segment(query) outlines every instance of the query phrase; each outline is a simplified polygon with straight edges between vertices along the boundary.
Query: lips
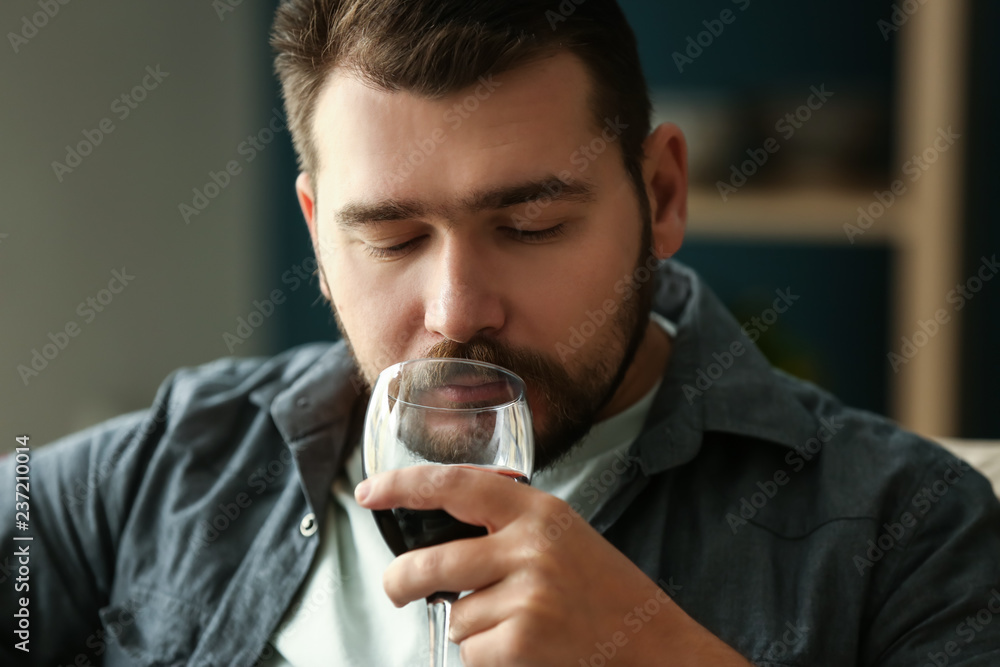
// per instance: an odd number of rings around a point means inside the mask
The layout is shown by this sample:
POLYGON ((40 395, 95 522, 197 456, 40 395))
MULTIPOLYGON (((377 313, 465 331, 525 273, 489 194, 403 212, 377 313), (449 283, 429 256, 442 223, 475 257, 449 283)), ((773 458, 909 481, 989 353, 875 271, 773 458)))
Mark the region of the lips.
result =
POLYGON ((471 404, 470 407, 487 407, 493 405, 501 405, 507 403, 512 399, 510 385, 502 380, 484 383, 451 383, 435 388, 434 392, 447 402, 455 404, 455 407, 463 407, 463 404, 471 404))

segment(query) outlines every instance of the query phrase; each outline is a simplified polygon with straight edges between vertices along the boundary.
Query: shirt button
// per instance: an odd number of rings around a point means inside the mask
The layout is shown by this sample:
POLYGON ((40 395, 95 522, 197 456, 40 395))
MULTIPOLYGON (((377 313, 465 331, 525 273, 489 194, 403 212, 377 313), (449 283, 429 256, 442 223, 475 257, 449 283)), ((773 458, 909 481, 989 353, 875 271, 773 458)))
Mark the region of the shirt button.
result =
POLYGON ((314 513, 309 513, 303 517, 300 523, 300 531, 303 536, 309 537, 316 533, 318 527, 317 525, 316 518, 314 513))

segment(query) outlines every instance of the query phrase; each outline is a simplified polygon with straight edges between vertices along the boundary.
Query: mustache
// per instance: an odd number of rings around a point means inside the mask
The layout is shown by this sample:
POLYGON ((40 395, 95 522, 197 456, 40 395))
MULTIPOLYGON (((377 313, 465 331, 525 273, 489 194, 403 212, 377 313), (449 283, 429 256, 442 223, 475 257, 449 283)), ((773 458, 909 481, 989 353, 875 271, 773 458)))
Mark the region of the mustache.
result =
POLYGON ((513 372, 527 382, 543 387, 547 387, 571 381, 568 374, 563 367, 534 350, 512 346, 488 338, 477 338, 465 343, 446 340, 436 344, 424 355, 429 358, 452 358, 493 364, 513 372))
POLYGON ((572 422, 575 418, 574 409, 593 403, 587 388, 573 378, 562 365, 537 350, 512 346, 496 340, 479 337, 464 343, 446 340, 434 345, 425 355, 430 358, 452 358, 490 363, 513 372, 523 380, 529 391, 534 390, 553 423, 572 422))

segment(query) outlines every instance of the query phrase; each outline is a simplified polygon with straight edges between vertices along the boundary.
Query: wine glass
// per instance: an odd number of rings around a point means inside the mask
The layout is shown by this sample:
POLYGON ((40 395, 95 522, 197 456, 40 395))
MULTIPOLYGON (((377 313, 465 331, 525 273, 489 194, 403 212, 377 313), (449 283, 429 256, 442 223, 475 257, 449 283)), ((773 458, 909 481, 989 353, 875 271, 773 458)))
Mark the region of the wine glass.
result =
MULTIPOLYGON (((479 468, 512 478, 515 482, 528 483, 533 469, 534 445, 531 416, 522 379, 510 371, 492 364, 451 358, 405 360, 384 370, 377 380, 368 405, 363 438, 363 473, 365 478, 387 470, 426 464, 479 468)), ((453 540, 487 535, 486 528, 462 523, 440 509, 420 509, 424 499, 417 493, 409 508, 373 511, 379 531, 396 557, 410 550, 441 544, 453 540)), ((446 666, 450 609, 460 593, 441 591, 427 597, 430 634, 431 667, 446 666)))

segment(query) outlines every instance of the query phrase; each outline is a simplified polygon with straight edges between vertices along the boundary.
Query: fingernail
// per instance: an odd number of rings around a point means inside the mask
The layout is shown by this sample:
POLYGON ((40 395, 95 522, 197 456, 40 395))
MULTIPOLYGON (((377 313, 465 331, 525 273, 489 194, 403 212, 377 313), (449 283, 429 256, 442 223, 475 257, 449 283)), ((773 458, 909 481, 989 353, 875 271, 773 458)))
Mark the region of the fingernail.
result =
POLYGON ((371 489, 371 484, 369 480, 364 480, 355 488, 355 497, 358 503, 362 503, 370 495, 371 489))

